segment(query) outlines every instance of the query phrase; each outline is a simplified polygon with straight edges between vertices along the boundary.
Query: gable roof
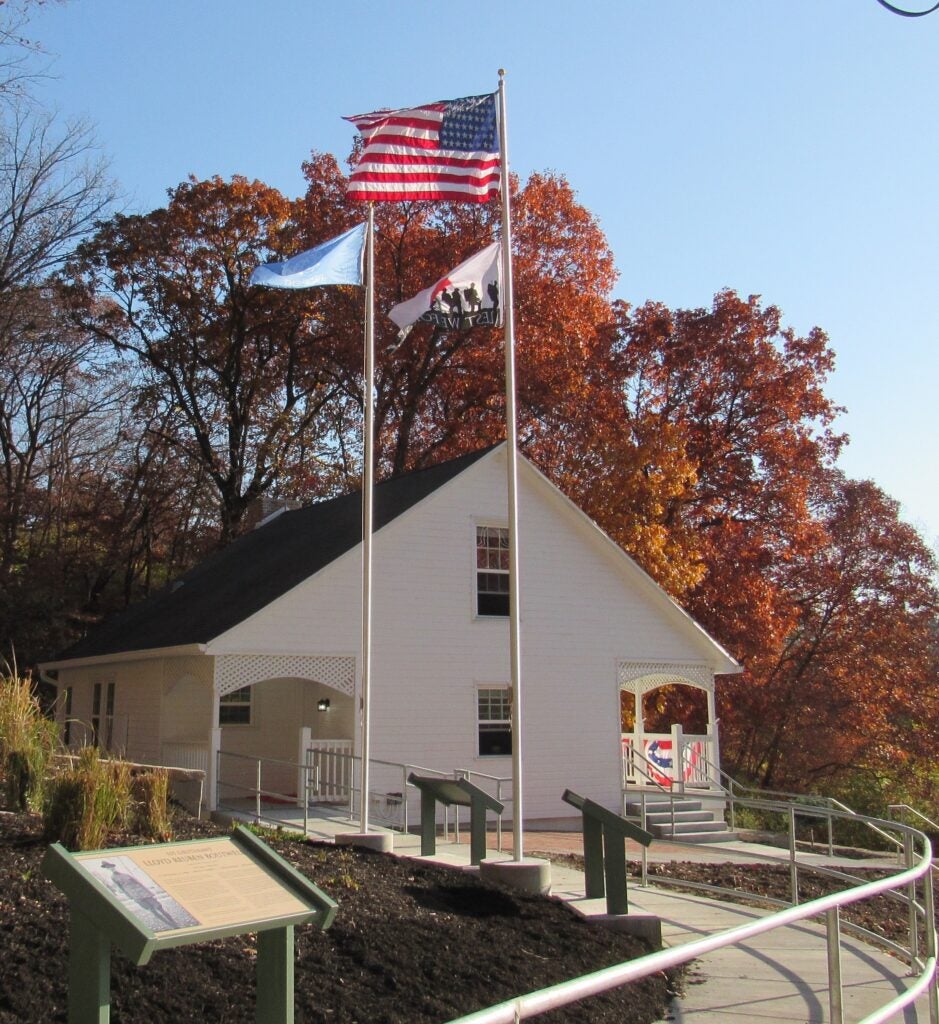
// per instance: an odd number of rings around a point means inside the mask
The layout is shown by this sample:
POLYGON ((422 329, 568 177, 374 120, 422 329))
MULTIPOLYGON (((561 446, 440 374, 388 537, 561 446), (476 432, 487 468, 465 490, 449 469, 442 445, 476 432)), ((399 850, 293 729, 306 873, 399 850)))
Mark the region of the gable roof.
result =
MULTIPOLYGON (((206 643, 249 617, 359 544, 362 538, 362 492, 354 492, 282 514, 216 552, 165 589, 111 617, 85 637, 57 656, 55 662, 206 643)), ((493 450, 493 446, 376 484, 373 494, 374 530, 379 530, 493 450)))

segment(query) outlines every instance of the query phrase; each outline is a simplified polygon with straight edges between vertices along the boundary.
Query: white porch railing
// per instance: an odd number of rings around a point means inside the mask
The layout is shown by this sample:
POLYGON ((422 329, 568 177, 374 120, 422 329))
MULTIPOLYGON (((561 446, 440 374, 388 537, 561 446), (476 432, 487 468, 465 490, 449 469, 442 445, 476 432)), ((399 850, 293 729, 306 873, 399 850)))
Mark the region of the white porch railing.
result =
POLYGON ((719 779, 712 778, 712 765, 716 764, 713 739, 710 733, 702 735, 685 734, 680 725, 674 725, 670 733, 622 734, 623 773, 624 785, 644 785, 651 781, 665 788, 713 788, 719 785, 719 779), (642 767, 637 764, 636 752, 641 755, 642 767))
POLYGON ((203 771, 208 774, 210 759, 210 751, 208 742, 190 741, 172 741, 161 744, 161 761, 164 766, 203 771))
POLYGON ((353 740, 344 738, 313 738, 309 728, 302 728, 301 732, 297 797, 297 806, 303 806, 304 795, 309 794, 310 803, 340 803, 349 800, 353 782, 353 740))
POLYGON ((205 785, 208 778, 211 760, 209 743, 197 741, 169 741, 161 745, 160 760, 162 765, 170 769, 170 782, 174 798, 198 817, 201 817, 205 785))
MULTIPOLYGON (((305 795, 309 803, 348 803, 350 821, 355 817, 357 806, 361 807, 361 758, 353 752, 353 740, 312 738, 309 729, 304 727, 301 732, 298 772, 297 807, 303 807, 305 795)), ((409 799, 416 788, 407 781, 412 772, 447 778, 464 779, 490 792, 504 805, 507 798, 503 791, 512 781, 465 768, 443 770, 417 765, 370 758, 369 810, 372 818, 392 828, 406 831, 410 824, 409 799)), ((451 811, 453 815, 453 828, 458 838, 460 827, 460 806, 443 809, 444 835, 449 833, 451 811)), ((502 815, 496 815, 497 849, 502 850, 502 815)))

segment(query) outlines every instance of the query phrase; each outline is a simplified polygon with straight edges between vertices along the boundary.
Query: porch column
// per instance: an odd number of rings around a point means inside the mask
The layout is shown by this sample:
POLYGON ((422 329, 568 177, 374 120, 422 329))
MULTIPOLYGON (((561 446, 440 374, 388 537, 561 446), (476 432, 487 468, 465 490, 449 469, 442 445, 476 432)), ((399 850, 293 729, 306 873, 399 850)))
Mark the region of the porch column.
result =
POLYGON ((715 688, 712 683, 712 687, 707 691, 708 731, 710 739, 710 748, 709 757, 714 766, 713 770, 709 769, 709 776, 711 783, 720 786, 721 780, 717 773, 721 766, 720 755, 718 721, 716 709, 716 695, 715 688), (712 778, 712 772, 717 776, 712 778))
POLYGON ((220 699, 218 689, 213 685, 212 723, 209 733, 209 741, 208 762, 206 774, 206 792, 204 796, 207 808, 210 813, 217 810, 218 768, 218 754, 221 747, 221 731, 219 723, 219 707, 220 699))
POLYGON ((709 744, 710 748, 708 755, 714 768, 708 768, 708 777, 712 785, 721 786, 721 777, 718 770, 721 766, 721 742, 718 732, 717 699, 713 685, 708 692, 708 737, 711 741, 709 744))
POLYGON ((671 773, 673 790, 684 794, 684 734, 682 724, 674 723, 671 728, 671 739, 672 743, 671 756, 672 766, 671 773))
POLYGON ((637 738, 641 743, 641 738, 644 731, 643 702, 643 694, 638 684, 634 693, 634 733, 637 738))

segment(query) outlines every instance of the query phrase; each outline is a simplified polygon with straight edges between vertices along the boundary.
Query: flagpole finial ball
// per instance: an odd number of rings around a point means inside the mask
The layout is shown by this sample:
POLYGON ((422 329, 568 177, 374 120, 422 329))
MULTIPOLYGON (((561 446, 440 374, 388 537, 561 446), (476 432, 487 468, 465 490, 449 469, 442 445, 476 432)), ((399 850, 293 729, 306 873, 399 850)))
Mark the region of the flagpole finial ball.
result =
POLYGON ((503 68, 498 69, 498 73, 500 77, 504 77, 507 71, 503 68))

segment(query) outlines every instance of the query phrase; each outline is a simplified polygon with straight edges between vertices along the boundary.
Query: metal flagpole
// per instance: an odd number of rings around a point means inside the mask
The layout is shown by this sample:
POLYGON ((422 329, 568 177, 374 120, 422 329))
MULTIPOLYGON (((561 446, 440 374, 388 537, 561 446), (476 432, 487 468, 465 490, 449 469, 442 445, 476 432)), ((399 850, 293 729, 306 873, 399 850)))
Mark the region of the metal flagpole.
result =
POLYGON ((368 832, 368 810, 370 739, 369 727, 371 655, 372 553, 373 509, 374 441, 374 204, 369 202, 366 241, 366 315, 365 319, 363 483, 362 488, 362 610, 361 765, 360 830, 363 834, 368 832))
POLYGON ((522 734, 519 611, 518 509, 517 504, 517 447, 513 285, 510 206, 504 69, 499 69, 499 117, 502 215, 504 340, 505 358, 507 482, 508 490, 510 653, 512 696, 512 739, 513 859, 520 862, 523 858, 522 734))

